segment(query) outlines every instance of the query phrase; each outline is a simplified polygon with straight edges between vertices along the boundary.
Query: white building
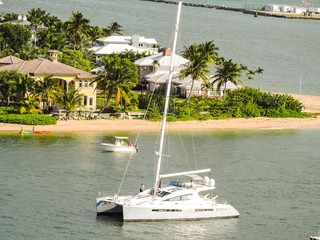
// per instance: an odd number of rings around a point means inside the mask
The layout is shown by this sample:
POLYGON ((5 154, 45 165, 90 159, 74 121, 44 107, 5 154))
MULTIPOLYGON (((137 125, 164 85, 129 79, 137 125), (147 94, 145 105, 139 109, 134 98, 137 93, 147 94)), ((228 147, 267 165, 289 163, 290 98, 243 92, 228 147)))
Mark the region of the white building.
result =
POLYGON ((89 50, 93 51, 96 56, 97 61, 99 61, 101 56, 110 54, 119 53, 132 52, 143 53, 145 52, 150 54, 154 54, 158 52, 158 45, 156 40, 152 38, 146 38, 137 34, 130 36, 112 36, 101 38, 96 40, 96 45, 90 48, 89 50))
MULTIPOLYGON (((147 82, 147 90, 151 91, 155 90, 164 91, 166 87, 166 85, 169 75, 169 71, 172 55, 171 49, 164 49, 163 52, 140 59, 135 61, 135 63, 138 67, 139 81, 140 83, 147 82)), ((180 77, 180 71, 184 69, 189 60, 182 57, 176 54, 174 59, 173 68, 172 86, 171 91, 183 97, 188 97, 191 91, 192 79, 190 76, 183 78, 180 77)), ((217 84, 214 84, 213 90, 209 91, 203 89, 202 85, 202 81, 195 80, 192 90, 191 96, 204 96, 208 97, 217 96, 222 96, 224 88, 223 86, 219 92, 217 89, 217 84)), ((226 89, 235 89, 238 87, 228 81, 226 89)))
POLYGON ((285 5, 267 4, 268 5, 264 5, 263 10, 269 12, 287 13, 291 13, 302 14, 308 11, 308 8, 304 7, 296 6, 285 5))

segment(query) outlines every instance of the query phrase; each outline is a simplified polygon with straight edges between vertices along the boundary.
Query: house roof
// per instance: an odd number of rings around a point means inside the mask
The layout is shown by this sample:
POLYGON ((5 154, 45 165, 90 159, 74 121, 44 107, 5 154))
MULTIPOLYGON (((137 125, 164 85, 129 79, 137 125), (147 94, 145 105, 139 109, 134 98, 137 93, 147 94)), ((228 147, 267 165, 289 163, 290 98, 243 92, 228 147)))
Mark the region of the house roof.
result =
POLYGON ((123 53, 128 51, 139 52, 137 53, 149 52, 154 55, 154 51, 149 48, 140 48, 129 45, 123 44, 109 44, 105 46, 103 46, 97 47, 97 46, 90 48, 90 50, 95 52, 96 55, 101 55, 117 53, 123 53))
MULTIPOLYGON (((172 55, 164 54, 166 53, 162 52, 157 54, 149 56, 148 57, 136 60, 135 63, 138 66, 153 66, 155 61, 159 62, 159 66, 170 66, 172 55)), ((175 55, 173 66, 179 66, 185 64, 189 62, 188 60, 176 54, 175 55)))
MULTIPOLYGON (((132 36, 110 36, 106 37, 97 39, 98 42, 102 42, 112 44, 131 44, 132 42, 132 36)), ((155 39, 151 38, 146 38, 142 36, 139 36, 139 43, 156 44, 157 44, 157 41, 155 39)))
MULTIPOLYGON (((146 81, 153 83, 159 84, 163 84, 166 83, 169 77, 169 71, 159 71, 155 72, 145 75, 146 81)), ((187 77, 183 79, 180 78, 180 76, 179 72, 174 71, 173 74, 172 79, 172 83, 180 85, 181 84, 185 81, 191 79, 190 77, 187 77)))
POLYGON ((55 62, 45 59, 33 59, 35 60, 17 62, 9 65, 5 65, 0 67, 0 71, 11 70, 16 70, 22 73, 32 75, 43 75, 45 74, 63 76, 73 76, 77 78, 75 79, 91 79, 95 76, 87 72, 67 65, 59 62, 55 62))
POLYGON ((14 56, 10 55, 11 56, 7 56, 0 59, 0 64, 11 64, 16 63, 24 61, 14 56))

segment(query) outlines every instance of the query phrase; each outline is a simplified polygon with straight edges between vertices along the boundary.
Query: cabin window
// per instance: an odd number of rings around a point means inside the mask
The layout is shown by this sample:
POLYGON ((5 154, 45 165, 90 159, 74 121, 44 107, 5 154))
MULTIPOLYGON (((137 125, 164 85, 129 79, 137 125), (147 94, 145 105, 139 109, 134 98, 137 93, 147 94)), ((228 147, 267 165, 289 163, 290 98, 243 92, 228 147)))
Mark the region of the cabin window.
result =
POLYGON ((164 191, 162 191, 158 193, 159 198, 160 197, 163 197, 171 193, 164 191))
POLYGON ((174 197, 167 200, 169 201, 181 201, 181 197, 179 196, 178 197, 174 197))
POLYGON ((168 201, 182 201, 191 200, 192 198, 192 194, 186 194, 188 195, 184 195, 175 197, 168 199, 168 201))
POLYGON ((192 195, 190 194, 186 195, 181 196, 181 200, 183 201, 187 200, 191 200, 192 199, 192 195))

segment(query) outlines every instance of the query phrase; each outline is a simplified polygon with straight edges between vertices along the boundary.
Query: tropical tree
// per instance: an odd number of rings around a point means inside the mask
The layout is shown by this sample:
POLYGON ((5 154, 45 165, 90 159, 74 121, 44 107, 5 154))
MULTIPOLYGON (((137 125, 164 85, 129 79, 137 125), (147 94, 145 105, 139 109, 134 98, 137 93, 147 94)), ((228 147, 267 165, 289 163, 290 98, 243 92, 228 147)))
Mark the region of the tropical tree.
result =
POLYGON ((66 116, 67 120, 69 118, 69 114, 77 110, 77 108, 81 106, 82 98, 83 98, 83 94, 81 94, 80 95, 79 90, 71 89, 67 92, 66 90, 61 96, 58 96, 57 101, 61 106, 63 108, 66 110, 66 116))
POLYGON ((113 22, 111 22, 108 26, 107 28, 103 29, 105 32, 106 33, 109 35, 122 35, 122 26, 120 24, 119 25, 117 21, 113 22))
POLYGON ((2 51, 8 48, 12 49, 15 53, 19 53, 24 46, 27 45, 31 37, 31 33, 30 29, 24 26, 16 24, 6 23, 0 25, 0 35, 2 35, 2 41, 3 41, 0 45, 1 48, 0 51, 2 51))
POLYGON ((48 15, 44 20, 43 18, 44 24, 46 27, 55 28, 57 32, 57 33, 62 31, 63 29, 63 24, 61 20, 57 17, 56 16, 52 16, 48 15))
POLYGON ((15 20, 18 18, 18 14, 11 12, 13 13, 4 13, 0 14, 0 22, 3 23, 10 21, 15 20))
POLYGON ((208 93, 209 91, 213 91, 214 89, 213 84, 211 82, 207 81, 205 83, 204 81, 201 85, 201 90, 206 92, 206 97, 208 97, 208 93))
POLYGON ((100 27, 96 26, 91 26, 88 30, 88 35, 90 36, 90 40, 93 46, 95 44, 96 40, 103 37, 105 33, 100 27))
POLYGON ((60 59, 58 60, 63 63, 79 69, 81 69, 85 71, 90 72, 92 68, 91 62, 83 57, 83 55, 81 51, 79 50, 71 50, 65 49, 60 59))
POLYGON ((28 113, 30 113, 34 111, 36 111, 36 107, 40 104, 39 103, 36 98, 35 96, 29 95, 28 95, 25 100, 21 101, 22 106, 23 106, 20 110, 21 114, 24 111, 28 113))
POLYGON ((248 69, 248 67, 241 64, 234 63, 233 64, 232 59, 228 60, 226 60, 223 58, 219 58, 219 60, 217 60, 216 71, 215 76, 214 74, 212 84, 218 83, 217 84, 217 90, 220 91, 222 87, 224 87, 223 91, 224 93, 226 92, 227 82, 230 82, 237 86, 242 83, 241 77, 245 71, 245 75, 248 80, 252 80, 254 75, 257 74, 262 74, 264 70, 259 67, 257 70, 252 70, 248 69))
POLYGON ((86 36, 88 31, 90 27, 89 23, 90 21, 82 16, 84 15, 78 11, 76 12, 72 12, 72 16, 71 16, 70 20, 65 22, 65 28, 68 34, 68 38, 71 44, 73 44, 74 48, 75 49, 83 44, 84 37, 86 36))
POLYGON ((42 109, 49 105, 49 101, 50 99, 55 100, 55 98, 58 92, 59 92, 59 88, 57 88, 55 82, 58 80, 54 78, 53 79, 52 75, 45 75, 42 80, 37 81, 36 84, 35 89, 36 95, 42 103, 42 109))
POLYGON ((242 73, 247 68, 243 66, 232 62, 232 59, 231 59, 227 61, 223 58, 219 58, 219 64, 217 64, 216 74, 213 77, 212 85, 213 84, 217 83, 217 90, 220 91, 222 87, 224 87, 223 91, 224 93, 226 92, 227 82, 230 82, 237 86, 241 83, 242 83, 241 79, 242 73))
POLYGON ((57 32, 56 28, 52 27, 50 27, 37 33, 37 46, 42 47, 40 48, 52 49, 61 51, 63 50, 65 46, 67 41, 66 34, 65 32, 57 32))
POLYGON ((10 104, 10 100, 12 96, 16 93, 17 86, 16 83, 18 78, 19 80, 19 74, 18 72, 14 70, 15 71, 0 71, 0 91, 3 97, 3 100, 5 100, 8 106, 10 104))
POLYGON ((32 78, 27 75, 29 74, 20 74, 20 75, 17 82, 17 94, 21 96, 22 99, 26 98, 34 93, 35 84, 35 80, 32 78))
POLYGON ((125 107, 129 105, 131 101, 131 89, 137 85, 138 81, 137 66, 126 58, 121 58, 116 55, 112 56, 109 56, 102 59, 104 67, 104 71, 101 71, 97 78, 93 82, 97 83, 96 89, 103 91, 104 95, 104 109, 113 95, 117 107, 120 104, 125 107))
POLYGON ((31 23, 32 28, 33 27, 36 32, 37 30, 41 25, 45 25, 45 24, 48 20, 50 14, 40 8, 32 8, 32 9, 28 11, 27 16, 28 21, 32 22, 31 23))
POLYGON ((215 63, 216 59, 217 59, 218 55, 217 51, 218 49, 212 41, 199 44, 194 44, 186 48, 186 46, 184 50, 181 55, 190 61, 183 66, 186 67, 182 70, 180 74, 182 78, 186 78, 188 76, 192 77, 192 82, 190 92, 187 98, 187 102, 189 101, 192 91, 194 85, 194 81, 199 80, 206 82, 209 80, 209 76, 211 72, 210 68, 210 64, 215 63))

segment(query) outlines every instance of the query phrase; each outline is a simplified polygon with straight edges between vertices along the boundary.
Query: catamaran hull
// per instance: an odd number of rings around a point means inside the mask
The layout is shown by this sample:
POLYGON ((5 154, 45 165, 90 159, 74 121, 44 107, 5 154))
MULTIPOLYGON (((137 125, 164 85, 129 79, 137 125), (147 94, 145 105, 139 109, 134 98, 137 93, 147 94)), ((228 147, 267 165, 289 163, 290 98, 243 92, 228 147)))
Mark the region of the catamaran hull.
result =
POLYGON ((122 206, 120 206, 113 202, 105 201, 100 201, 96 206, 97 215, 122 215, 122 206))
POLYGON ((126 200, 127 199, 131 197, 132 196, 123 196, 119 197, 100 197, 96 198, 96 209, 97 215, 122 215, 123 211, 123 204, 126 200))
POLYGON ((182 208, 182 206, 174 208, 165 208, 167 207, 153 205, 153 206, 129 206, 123 205, 123 221, 150 221, 173 220, 194 220, 198 219, 221 218, 234 218, 239 216, 239 213, 231 205, 225 204, 218 204, 214 207, 207 207, 191 208, 187 206, 182 208))

